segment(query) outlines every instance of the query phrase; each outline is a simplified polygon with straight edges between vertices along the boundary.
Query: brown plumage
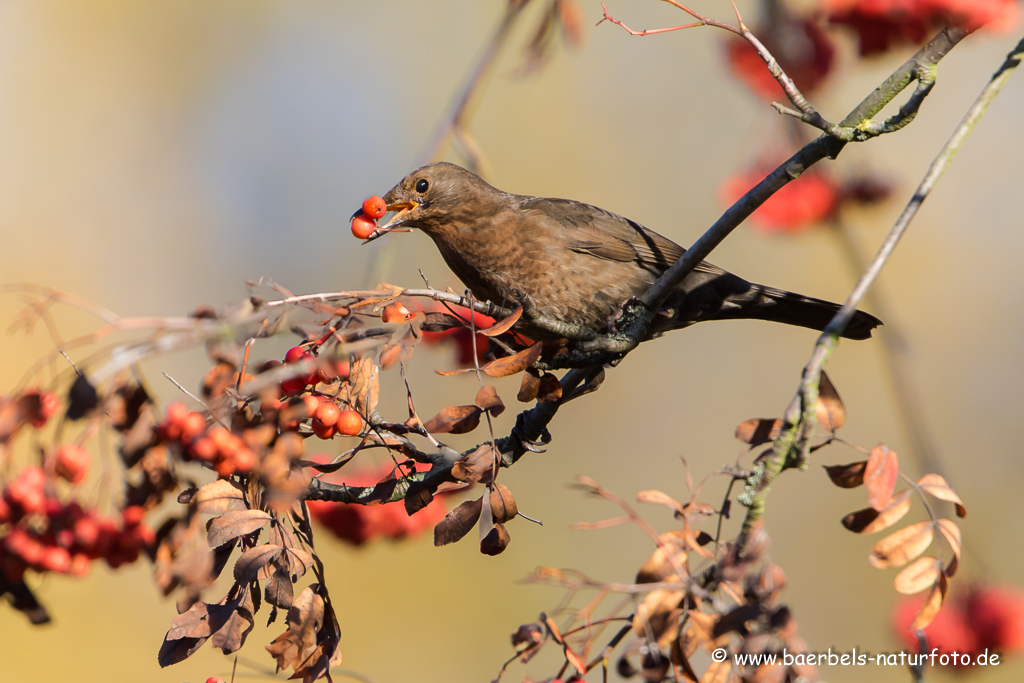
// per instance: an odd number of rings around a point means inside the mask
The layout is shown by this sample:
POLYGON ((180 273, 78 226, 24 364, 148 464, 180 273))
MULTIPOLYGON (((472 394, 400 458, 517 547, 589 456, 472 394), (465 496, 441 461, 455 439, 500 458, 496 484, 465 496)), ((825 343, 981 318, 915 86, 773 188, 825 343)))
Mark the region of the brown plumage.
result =
MULTIPOLYGON (((420 229, 433 240, 447 264, 477 298, 511 307, 522 302, 525 311, 518 328, 535 339, 577 338, 606 333, 626 300, 642 295, 685 251, 681 246, 635 222, 591 205, 571 200, 517 195, 499 191, 471 172, 451 163, 434 163, 411 172, 384 196, 390 211, 399 211, 377 234, 399 227, 420 229)), ((836 304, 748 282, 704 261, 670 295, 652 325, 649 337, 706 320, 753 318, 823 330, 840 306, 836 304)), ((842 336, 853 339, 866 339, 881 321, 858 310, 842 336)))

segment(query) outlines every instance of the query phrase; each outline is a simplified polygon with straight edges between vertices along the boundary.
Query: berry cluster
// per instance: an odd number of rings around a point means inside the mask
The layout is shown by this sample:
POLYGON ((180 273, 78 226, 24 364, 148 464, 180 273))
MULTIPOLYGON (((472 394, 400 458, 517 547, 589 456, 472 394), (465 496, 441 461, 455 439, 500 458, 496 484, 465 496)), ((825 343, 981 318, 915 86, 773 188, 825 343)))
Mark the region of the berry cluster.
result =
POLYGON ((386 204, 382 198, 378 196, 372 196, 363 202, 361 211, 356 213, 352 218, 351 229, 354 236, 360 239, 368 239, 377 229, 377 220, 384 216, 387 212, 387 208, 386 204))
POLYGON ((208 426, 206 418, 199 412, 189 411, 185 405, 179 402, 169 404, 165 419, 157 428, 162 441, 180 442, 183 460, 206 462, 222 477, 247 473, 255 466, 257 458, 255 453, 247 446, 242 438, 220 425, 208 426))
POLYGON ((143 523, 144 511, 139 505, 124 508, 120 524, 93 511, 84 509, 76 502, 63 503, 58 499, 46 496, 47 478, 43 468, 31 466, 22 470, 17 479, 7 486, 0 501, 0 524, 10 525, 9 531, 0 541, 0 570, 9 582, 20 582, 26 570, 85 576, 92 560, 103 559, 113 568, 136 561, 142 551, 153 546, 155 539, 154 531, 143 523))

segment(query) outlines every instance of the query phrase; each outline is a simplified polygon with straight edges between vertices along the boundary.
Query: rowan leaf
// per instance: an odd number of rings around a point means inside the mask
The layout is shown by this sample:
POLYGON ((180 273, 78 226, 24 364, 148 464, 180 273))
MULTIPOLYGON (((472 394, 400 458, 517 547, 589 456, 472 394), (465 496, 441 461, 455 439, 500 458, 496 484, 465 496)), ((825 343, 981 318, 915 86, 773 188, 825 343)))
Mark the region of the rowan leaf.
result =
POLYGON ((824 466, 824 467, 833 484, 842 488, 855 488, 864 484, 864 475, 867 465, 867 461, 860 461, 844 465, 824 466))
POLYGON ((856 533, 865 534, 872 534, 890 527, 904 517, 910 509, 911 505, 910 495, 911 491, 907 489, 892 499, 890 503, 884 510, 879 511, 869 507, 849 514, 843 518, 842 523, 848 529, 856 533))
POLYGON ((513 375, 523 371, 535 364, 543 352, 543 345, 540 341, 513 355, 496 359, 485 364, 481 369, 486 375, 493 377, 501 377, 513 375))
POLYGON ((278 545, 266 543, 255 547, 250 548, 243 552, 234 565, 233 574, 236 582, 242 585, 246 585, 255 580, 262 569, 277 558, 284 549, 278 545))
POLYGON ((465 501, 447 514, 434 528, 434 546, 443 546, 458 541, 473 529, 480 516, 482 507, 482 497, 471 500, 465 501))
POLYGON ((495 323, 489 327, 479 330, 478 333, 487 337, 495 337, 500 335, 507 331, 521 318, 523 311, 523 307, 519 304, 514 311, 506 318, 500 321, 495 323))
POLYGON ((484 385, 477 393, 474 403, 482 410, 489 413, 494 417, 498 416, 504 411, 505 406, 501 399, 498 395, 495 387, 491 385, 484 385))
POLYGON ((918 593, 934 585, 937 581, 941 573, 941 563, 937 558, 924 556, 919 558, 900 571, 894 579, 894 586, 897 592, 909 595, 918 593))
POLYGON ((268 513, 261 510, 240 510, 238 511, 230 511, 211 520, 208 530, 208 541, 211 548, 216 548, 234 540, 241 536, 249 534, 261 528, 269 522, 271 517, 268 513))
POLYGON ((735 438, 750 445, 757 445, 773 441, 781 432, 783 423, 782 419, 764 418, 753 418, 740 423, 735 430, 735 438))
POLYGON ((195 506, 197 513, 219 515, 232 510, 242 510, 247 509, 241 484, 225 479, 218 479, 201 487, 192 495, 190 503, 195 506))
POLYGON ((883 444, 879 444, 871 452, 868 459, 864 475, 864 482, 868 490, 868 501, 870 506, 875 509, 881 511, 889 505, 898 475, 899 469, 898 459, 896 453, 883 444))
POLYGON ((920 489, 938 499, 945 501, 954 503, 956 511, 958 517, 964 518, 967 513, 964 505, 959 497, 942 476, 935 474, 926 474, 917 482, 920 489))
POLYGON ((425 423, 424 427, 427 432, 436 434, 445 433, 458 434, 467 433, 473 430, 479 425, 482 409, 475 405, 465 406, 447 406, 425 423))
POLYGON ((818 400, 816 405, 817 421, 821 425, 834 433, 845 424, 846 416, 845 406, 838 392, 825 371, 822 371, 820 376, 818 400))
POLYGON ((869 562, 878 569, 884 569, 901 566, 921 555, 932 542, 934 535, 934 528, 931 521, 923 521, 908 526, 893 533, 883 538, 873 546, 869 556, 869 562))
POLYGON ((932 622, 939 611, 945 599, 948 587, 948 582, 945 575, 940 574, 939 578, 926 599, 924 603, 916 615, 910 625, 909 629, 924 629, 932 622))

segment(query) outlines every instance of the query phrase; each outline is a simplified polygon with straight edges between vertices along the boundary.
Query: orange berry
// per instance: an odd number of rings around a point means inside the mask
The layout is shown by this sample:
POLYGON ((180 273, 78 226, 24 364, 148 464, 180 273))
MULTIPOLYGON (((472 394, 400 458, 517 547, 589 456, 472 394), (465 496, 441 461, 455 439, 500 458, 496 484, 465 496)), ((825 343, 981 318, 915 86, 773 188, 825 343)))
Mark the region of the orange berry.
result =
POLYGON ((351 436, 357 435, 362 431, 363 425, 363 420, 359 413, 353 410, 345 410, 340 413, 336 426, 338 433, 351 436))
POLYGON ((334 402, 324 402, 319 405, 314 415, 314 425, 317 422, 325 426, 332 426, 336 425, 341 413, 340 409, 334 402))
POLYGON ((174 402, 168 405, 166 422, 173 424, 180 424, 185 418, 189 412, 184 403, 178 402, 174 402))
POLYGON ((129 528, 136 527, 142 523, 145 513, 143 507, 136 505, 126 507, 122 511, 122 517, 125 528, 129 528))
POLYGON ((241 473, 247 473, 255 466, 257 459, 256 454, 250 449, 246 447, 241 447, 234 452, 233 457, 236 472, 241 473))
POLYGON ((363 213, 373 219, 378 219, 384 216, 387 211, 387 206, 385 202, 381 197, 374 195, 364 201, 362 205, 362 209, 363 213))
POLYGON ((188 413, 182 422, 181 438, 185 441, 190 442, 203 433, 206 428, 206 418, 200 413, 194 411, 188 413))
POLYGON ((385 307, 382 313, 382 320, 386 323, 398 323, 406 321, 415 316, 405 305, 400 302, 396 302, 385 307))
POLYGON ((91 456, 87 450, 76 444, 64 444, 58 450, 56 456, 56 473, 71 483, 79 483, 85 479, 91 462, 91 456))
POLYGON ((366 239, 376 231, 377 226, 375 221, 363 215, 359 215, 353 218, 351 225, 352 234, 359 239, 366 239))

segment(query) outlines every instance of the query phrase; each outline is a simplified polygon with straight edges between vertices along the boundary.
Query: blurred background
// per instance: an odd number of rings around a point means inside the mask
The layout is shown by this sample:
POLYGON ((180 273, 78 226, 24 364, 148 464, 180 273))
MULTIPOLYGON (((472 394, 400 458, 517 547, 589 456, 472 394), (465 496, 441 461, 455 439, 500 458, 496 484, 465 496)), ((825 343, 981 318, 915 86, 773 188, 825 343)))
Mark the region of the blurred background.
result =
MULTIPOLYGON (((419 287, 421 268, 435 287, 459 286, 423 234, 400 235, 363 247, 349 233, 347 219, 367 195, 382 194, 413 168, 503 14, 505 2, 387 2, 231 0, 6 0, 0 14, 0 282, 32 282, 75 294, 123 315, 183 315, 199 304, 224 305, 247 297, 246 281, 268 276, 297 293, 327 292, 384 282, 419 287)), ((565 407, 553 425, 551 447, 502 474, 523 512, 545 523, 514 522, 509 550, 497 558, 481 556, 472 540, 435 550, 429 537, 352 549, 323 534, 319 546, 342 627, 343 669, 371 681, 489 681, 511 654, 509 633, 559 604, 561 590, 518 582, 539 565, 582 569, 599 580, 629 582, 653 546, 640 530, 571 531, 570 523, 615 517, 619 510, 565 487, 578 473, 588 475, 626 499, 653 487, 685 499, 683 456, 698 480, 742 453, 732 431, 742 419, 778 415, 790 400, 816 337, 809 331, 752 321, 697 326, 646 345, 611 373, 598 394, 565 407)), ((696 239, 720 214, 719 186, 755 160, 767 142, 792 150, 779 116, 732 77, 723 57, 725 33, 704 29, 638 39, 607 23, 595 28, 601 5, 583 1, 583 46, 557 52, 543 69, 524 76, 518 68, 541 6, 528 9, 477 98, 468 127, 486 156, 487 179, 501 190, 582 199, 634 219, 685 245, 696 239)), ((928 201, 878 282, 909 348, 906 368, 922 388, 922 411, 946 476, 967 505, 961 588, 969 581, 1020 584, 1024 575, 1017 492, 1024 473, 1020 436, 1024 291, 1019 269, 1024 90, 1020 74, 1008 84, 928 201)), ((229 679, 232 661, 207 645, 187 662, 159 671, 155 657, 175 607, 158 597, 145 562, 115 572, 97 562, 87 580, 48 576, 36 585, 55 622, 37 629, 10 608, 0 609, 4 681, 202 681, 213 674, 229 679)), ((904 649, 890 627, 894 572, 876 571, 866 561, 873 538, 855 537, 838 524, 843 514, 864 506, 863 492, 833 488, 818 465, 856 461, 858 453, 835 445, 818 453, 807 472, 789 472, 774 484, 767 516, 772 558, 789 574, 788 603, 811 650, 889 652, 904 649)), ((867 256, 874 252, 932 159, 1017 37, 985 31, 963 42, 940 66, 938 84, 915 122, 901 133, 845 150, 835 170, 873 174, 896 183, 891 201, 846 216, 854 238, 867 256)), ((715 251, 710 260, 751 280, 836 301, 845 297, 855 279, 833 234, 824 229, 793 236, 769 235, 744 226, 715 251)), ((850 413, 841 435, 860 446, 891 445, 909 476, 921 476, 899 419, 877 341, 842 344, 827 368, 850 413)), ((826 117, 838 120, 913 52, 913 47, 860 63, 854 42, 840 42, 839 71, 813 101, 826 117)), ((469 401, 476 379, 434 375, 454 362, 446 350, 421 350, 410 365, 410 382, 421 414, 469 401)), ((4 334, 0 379, 6 393, 53 343, 41 328, 32 336, 4 334)), ((163 370, 193 389, 208 365, 201 350, 163 357, 145 366, 160 399, 178 398, 163 370)), ((284 626, 264 627, 263 611, 241 654, 237 680, 272 679, 272 660, 262 649, 284 626)), ((608 10, 637 29, 683 23, 686 17, 662 3, 613 1, 608 10)), ((820 673, 825 680, 908 680, 906 670, 831 668, 820 673)), ((1020 659, 969 673, 978 681, 1020 681, 1024 664, 1020 659)), ((65 307, 56 318, 65 338, 92 328, 96 321, 65 307)), ((399 375, 384 375, 385 413, 404 418, 399 375)), ((552 676, 551 659, 541 658, 524 670, 514 664, 507 681, 552 676)), ((6 328, 24 302, 16 293, 0 296, 0 319, 6 328)), ((643 510, 659 531, 673 524, 662 509, 643 510)), ((519 384, 513 377, 495 383, 510 406, 519 384)), ((705 2, 696 7, 729 21, 728 4, 705 2)), ((715 480, 704 499, 717 505, 726 480, 715 480)), ((506 411, 495 430, 507 434, 516 411, 506 411)), ((461 448, 480 440, 471 435, 450 441, 461 448)), ((938 669, 929 679, 948 680, 956 674, 938 669)), ((444 159, 464 161, 445 147, 444 159)))

